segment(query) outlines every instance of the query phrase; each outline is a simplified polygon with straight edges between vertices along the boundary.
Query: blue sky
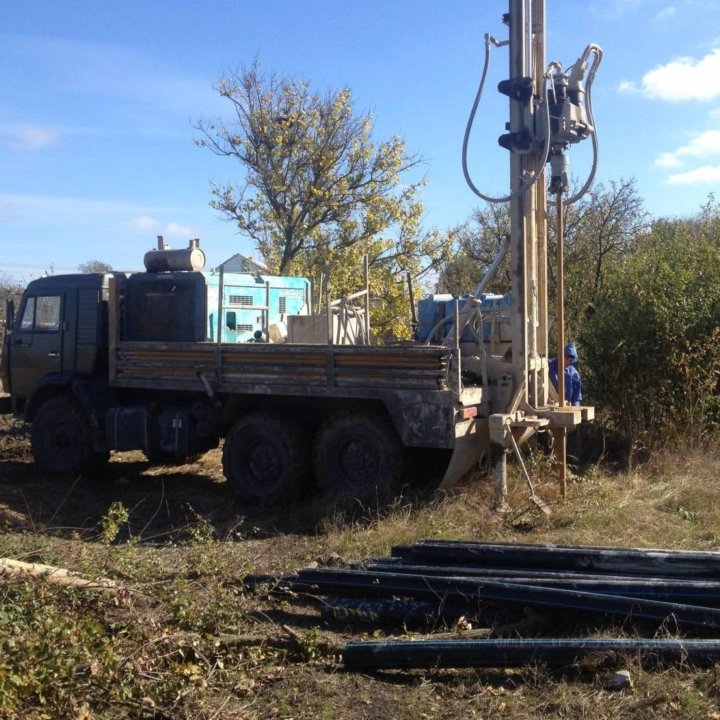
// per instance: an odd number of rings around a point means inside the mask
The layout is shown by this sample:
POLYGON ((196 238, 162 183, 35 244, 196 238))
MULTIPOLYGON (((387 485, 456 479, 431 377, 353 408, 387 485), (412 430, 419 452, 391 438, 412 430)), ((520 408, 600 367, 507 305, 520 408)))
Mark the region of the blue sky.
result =
MULTIPOLYGON (((507 37, 499 18, 508 9, 505 0, 361 0, 352 3, 341 0, 205 0, 2 0, 0 7, 0 65, 3 69, 0 102, 0 272, 28 280, 53 265, 55 272, 71 272, 83 261, 96 257, 120 269, 138 268, 159 233, 174 247, 183 247, 190 237, 199 237, 211 267, 237 251, 252 254, 254 248, 208 206, 210 181, 226 182, 241 177, 241 166, 195 146, 193 124, 199 118, 222 116, 228 110, 211 86, 223 72, 259 59, 267 70, 309 82, 318 89, 350 87, 358 111, 372 110, 378 140, 399 133, 424 158, 426 225, 445 228, 463 221, 477 204, 461 177, 460 152, 464 127, 482 67, 484 32, 507 37)), ((548 57, 570 66, 590 41, 605 49, 593 96, 600 143, 599 181, 634 177, 649 210, 660 217, 693 214, 720 185, 720 0, 548 0, 548 57)), ((507 76, 507 50, 494 50, 490 78, 471 147, 471 166, 477 185, 491 193, 505 192, 507 184, 507 155, 495 142, 506 120, 506 103, 493 88, 507 76)), ((571 150, 572 173, 582 178, 590 163, 589 145, 571 150)))

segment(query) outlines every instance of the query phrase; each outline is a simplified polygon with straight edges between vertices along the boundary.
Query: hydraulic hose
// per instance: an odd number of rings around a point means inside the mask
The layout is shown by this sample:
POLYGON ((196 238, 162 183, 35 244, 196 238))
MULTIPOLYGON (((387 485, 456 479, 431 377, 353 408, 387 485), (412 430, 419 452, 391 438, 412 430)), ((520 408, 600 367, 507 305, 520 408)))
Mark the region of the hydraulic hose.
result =
POLYGON ((483 71, 479 85, 467 123, 463 140, 462 153, 462 165, 464 177, 471 191, 484 201, 491 203, 498 203, 507 202, 522 194, 535 184, 543 172, 548 159, 550 148, 550 119, 549 106, 545 91, 541 100, 545 108, 545 140, 542 155, 537 168, 529 180, 521 182, 520 186, 506 196, 500 197, 490 196, 480 191, 476 186, 470 176, 467 163, 467 153, 470 135, 477 111, 484 89, 489 69, 491 46, 494 42, 491 35, 485 34, 485 55, 483 71))

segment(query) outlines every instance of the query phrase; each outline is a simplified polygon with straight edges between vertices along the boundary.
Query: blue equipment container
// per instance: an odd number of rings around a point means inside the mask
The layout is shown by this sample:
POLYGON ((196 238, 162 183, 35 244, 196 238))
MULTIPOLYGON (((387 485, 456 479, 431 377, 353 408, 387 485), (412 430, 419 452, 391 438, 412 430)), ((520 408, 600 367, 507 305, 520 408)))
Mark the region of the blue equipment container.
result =
MULTIPOLYGON (((421 299, 418 303, 418 340, 426 343, 433 332, 432 342, 440 342, 445 335, 451 330, 455 312, 455 297, 449 294, 432 294, 421 299), (439 325, 444 318, 445 322, 439 325)), ((504 295, 486 293, 481 296, 480 308, 482 313, 495 314, 512 305, 512 296, 510 292, 504 295)), ((472 332, 467 328, 460 339, 464 342, 472 342, 475 338, 472 332)), ((484 323, 483 332, 483 338, 487 343, 490 338, 491 327, 489 323, 484 323)), ((459 296, 459 309, 461 313, 470 295, 459 296)))
MULTIPOLYGON (((310 280, 302 278, 227 272, 223 274, 221 320, 220 326, 221 342, 232 343, 240 343, 252 340, 258 331, 266 331, 269 325, 281 322, 289 315, 304 315, 309 313, 310 299, 310 280)), ((217 341, 217 319, 219 308, 219 296, 220 274, 204 272, 208 287, 208 340, 217 341)))

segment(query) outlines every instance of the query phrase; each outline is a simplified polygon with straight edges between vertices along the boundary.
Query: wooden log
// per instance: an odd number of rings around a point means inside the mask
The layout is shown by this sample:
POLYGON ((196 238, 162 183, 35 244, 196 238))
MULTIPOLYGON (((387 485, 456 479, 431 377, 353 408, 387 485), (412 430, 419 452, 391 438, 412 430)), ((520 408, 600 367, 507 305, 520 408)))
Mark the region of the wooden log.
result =
POLYGON ((110 580, 102 578, 96 579, 90 579, 84 578, 66 569, 38 563, 31 563, 5 558, 0 558, 0 578, 11 577, 25 578, 29 577, 36 578, 49 583, 63 586, 76 587, 91 590, 97 589, 102 590, 113 590, 117 588, 117 584, 110 580))

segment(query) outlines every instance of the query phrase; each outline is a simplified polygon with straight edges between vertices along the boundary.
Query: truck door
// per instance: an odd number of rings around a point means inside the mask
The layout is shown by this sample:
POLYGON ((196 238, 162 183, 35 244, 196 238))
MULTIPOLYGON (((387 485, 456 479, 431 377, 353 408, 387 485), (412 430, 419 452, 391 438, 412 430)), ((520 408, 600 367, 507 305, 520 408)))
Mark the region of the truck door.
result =
POLYGON ((63 345, 64 293, 49 293, 47 294, 26 296, 17 319, 11 339, 10 370, 12 393, 15 398, 27 398, 35 382, 46 373, 63 371, 63 345))

